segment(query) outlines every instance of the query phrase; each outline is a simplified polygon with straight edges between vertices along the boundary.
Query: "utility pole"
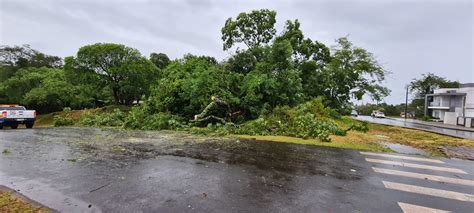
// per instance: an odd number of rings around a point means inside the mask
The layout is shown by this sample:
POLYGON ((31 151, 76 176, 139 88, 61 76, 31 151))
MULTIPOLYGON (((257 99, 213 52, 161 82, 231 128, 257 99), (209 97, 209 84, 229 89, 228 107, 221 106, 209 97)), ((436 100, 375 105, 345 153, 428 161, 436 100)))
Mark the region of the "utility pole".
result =
POLYGON ((408 91, 409 87, 407 84, 406 89, 406 97, 405 108, 405 112, 404 117, 406 122, 407 117, 407 113, 408 103, 408 91))

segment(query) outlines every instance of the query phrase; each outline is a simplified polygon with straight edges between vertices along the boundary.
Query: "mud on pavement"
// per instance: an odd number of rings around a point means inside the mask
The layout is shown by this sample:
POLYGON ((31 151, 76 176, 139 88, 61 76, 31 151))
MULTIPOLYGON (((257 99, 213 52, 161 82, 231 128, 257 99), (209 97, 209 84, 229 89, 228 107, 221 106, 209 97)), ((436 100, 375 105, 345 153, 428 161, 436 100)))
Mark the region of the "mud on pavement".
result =
MULTIPOLYGON (((76 157, 69 161, 82 160, 89 158, 94 161, 105 161, 113 159, 119 162, 126 162, 132 160, 148 159, 166 155, 197 159, 202 161, 223 163, 235 165, 245 165, 254 167, 258 169, 275 171, 280 173, 318 175, 330 176, 339 179, 350 179, 355 180, 360 178, 357 174, 347 173, 352 169, 358 169, 358 166, 349 163, 345 160, 346 154, 338 149, 326 148, 320 149, 316 146, 243 139, 216 138, 192 135, 187 133, 166 131, 162 132, 129 131, 117 130, 104 130, 91 129, 95 133, 70 143, 77 144, 76 157)), ((84 129, 61 129, 60 131, 84 131, 84 129)))

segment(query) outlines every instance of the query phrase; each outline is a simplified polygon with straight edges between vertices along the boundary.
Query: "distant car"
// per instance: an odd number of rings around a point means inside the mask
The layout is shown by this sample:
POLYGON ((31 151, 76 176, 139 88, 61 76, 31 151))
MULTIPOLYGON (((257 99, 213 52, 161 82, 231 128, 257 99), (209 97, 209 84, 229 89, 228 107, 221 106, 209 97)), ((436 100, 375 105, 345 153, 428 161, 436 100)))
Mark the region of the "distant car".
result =
POLYGON ((385 114, 383 112, 377 111, 373 111, 371 114, 372 117, 379 118, 385 118, 385 114))
MULTIPOLYGON (((406 118, 413 118, 414 117, 412 113, 408 112, 406 115, 407 115, 406 118)), ((406 112, 401 112, 400 115, 400 117, 405 118, 405 113, 406 112)))
POLYGON ((25 106, 13 105, 0 105, 0 129, 1 129, 5 126, 9 126, 13 129, 17 129, 19 124, 23 124, 28 128, 32 128, 35 122, 36 116, 36 111, 34 110, 26 110, 25 106))
POLYGON ((358 117, 358 112, 356 110, 352 110, 351 112, 351 116, 356 117, 358 117))

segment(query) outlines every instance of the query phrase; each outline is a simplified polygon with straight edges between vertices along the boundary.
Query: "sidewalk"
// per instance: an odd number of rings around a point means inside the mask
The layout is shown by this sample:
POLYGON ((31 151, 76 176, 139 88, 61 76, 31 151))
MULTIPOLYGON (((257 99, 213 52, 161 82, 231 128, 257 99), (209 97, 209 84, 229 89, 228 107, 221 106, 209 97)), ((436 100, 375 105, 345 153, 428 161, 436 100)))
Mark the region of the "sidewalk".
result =
POLYGON ((389 119, 398 120, 398 121, 414 123, 425 125, 442 128, 457 130, 474 132, 474 128, 470 128, 462 126, 450 125, 439 122, 431 122, 418 120, 412 119, 406 119, 402 118, 386 117, 389 119))

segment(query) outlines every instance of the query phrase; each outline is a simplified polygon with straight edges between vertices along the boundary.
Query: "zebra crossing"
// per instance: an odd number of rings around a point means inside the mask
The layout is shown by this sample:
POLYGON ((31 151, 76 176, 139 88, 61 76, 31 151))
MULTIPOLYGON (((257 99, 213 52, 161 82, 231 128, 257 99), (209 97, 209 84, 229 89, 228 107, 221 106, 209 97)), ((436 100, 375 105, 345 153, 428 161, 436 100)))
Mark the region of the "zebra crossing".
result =
MULTIPOLYGON (((372 170, 376 173, 382 175, 382 184, 387 190, 391 190, 399 192, 444 199, 457 202, 461 202, 474 203, 474 180, 470 174, 458 168, 451 167, 442 160, 394 154, 366 152, 359 152, 365 157, 365 161, 372 164, 372 170), (405 178, 405 182, 392 181, 394 179, 399 180, 396 178, 405 178), (442 183, 443 187, 436 187, 433 183, 442 183), (414 183, 421 183, 426 185, 414 184, 414 183), (406 180, 412 180, 408 184, 406 180), (457 191, 461 187, 462 191, 457 191)), ((421 205, 412 201, 414 203, 404 202, 396 202, 403 213, 425 213, 438 212, 442 213, 456 211, 452 209, 446 209, 434 208, 430 206, 421 205)))

